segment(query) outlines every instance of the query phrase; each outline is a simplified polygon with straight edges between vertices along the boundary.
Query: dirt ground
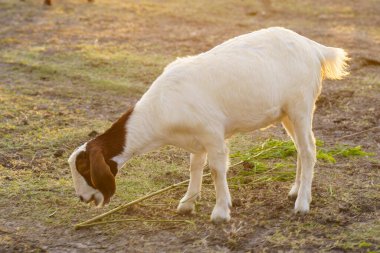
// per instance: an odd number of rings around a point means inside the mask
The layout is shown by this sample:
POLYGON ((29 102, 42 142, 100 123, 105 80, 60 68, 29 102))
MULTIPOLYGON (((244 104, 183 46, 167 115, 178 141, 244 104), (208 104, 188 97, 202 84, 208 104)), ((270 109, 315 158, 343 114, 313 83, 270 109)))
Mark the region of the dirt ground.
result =
MULTIPOLYGON (((380 4, 379 0, 263 1, 125 1, 97 1, 88 4, 85 0, 54 1, 51 7, 42 7, 42 1, 24 1, 0 0, 0 187, 0 252, 327 252, 380 252, 380 59, 380 4), (102 212, 76 202, 66 161, 69 154, 77 146, 90 138, 88 134, 105 128, 141 96, 163 67, 178 56, 200 53, 231 37, 269 26, 283 26, 326 45, 345 48, 350 55, 350 77, 340 81, 325 81, 314 119, 314 134, 328 146, 343 144, 360 147, 374 156, 355 158, 341 158, 335 163, 317 163, 313 186, 313 200, 310 213, 303 216, 292 213, 294 202, 286 198, 291 182, 274 182, 230 188, 233 200, 232 219, 229 224, 215 225, 208 221, 214 202, 212 186, 207 187, 197 206, 197 213, 191 216, 176 215, 175 208, 185 189, 174 191, 121 212, 118 218, 147 217, 166 219, 191 219, 195 225, 168 223, 122 223, 75 230, 72 225, 102 212), (77 62, 79 57, 88 57, 89 61, 77 62), (110 66, 112 61, 118 64, 110 66), (129 86, 123 87, 125 81, 129 86)), ((142 175, 149 181, 159 181, 161 186, 187 179, 187 154, 180 150, 168 148, 134 161, 119 177, 126 182, 138 172, 140 164, 156 166, 181 168, 181 172, 173 171, 142 175)), ((269 138, 287 139, 281 126, 246 135, 243 140, 231 140, 234 146, 249 146, 249 142, 259 142, 269 138)), ((113 207, 130 199, 120 194, 113 207)), ((135 191, 132 199, 150 191, 149 184, 142 192, 135 191)), ((118 191, 131 190, 120 186, 118 191)))

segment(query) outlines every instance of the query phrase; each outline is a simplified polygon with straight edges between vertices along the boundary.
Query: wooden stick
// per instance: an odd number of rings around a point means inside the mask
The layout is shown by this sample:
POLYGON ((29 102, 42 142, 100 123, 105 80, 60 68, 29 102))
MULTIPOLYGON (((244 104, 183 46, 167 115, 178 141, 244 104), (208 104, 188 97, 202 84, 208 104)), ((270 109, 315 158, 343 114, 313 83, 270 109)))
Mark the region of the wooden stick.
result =
POLYGON ((157 220, 147 219, 149 220, 143 219, 117 219, 119 220, 104 221, 89 223, 88 223, 81 225, 77 224, 76 227, 76 229, 93 226, 98 225, 106 224, 111 223, 129 222, 133 222, 137 221, 142 222, 150 222, 150 223, 154 222, 161 223, 159 222, 166 223, 187 223, 193 225, 195 223, 189 220, 157 220))
MULTIPOLYGON (((107 212, 97 216, 84 222, 76 224, 73 228, 77 229, 84 226, 83 225, 91 223, 101 219, 109 215, 127 207, 131 206, 144 200, 170 190, 184 184, 188 183, 190 181, 189 179, 179 183, 169 186, 157 191, 130 202, 113 209, 107 212)), ((207 174, 203 175, 203 177, 205 177, 211 175, 211 172, 207 174)))
MULTIPOLYGON (((190 180, 190 179, 183 181, 164 188, 135 200, 120 206, 100 215, 94 217, 90 219, 75 225, 74 226, 75 229, 79 229, 84 227, 97 225, 98 224, 113 223, 113 221, 95 222, 120 210, 128 207, 143 201, 147 199, 162 193, 183 185, 191 181, 190 180)), ((267 151, 268 151, 274 148, 275 147, 271 147, 270 149, 264 150, 260 152, 254 156, 252 157, 256 157, 267 151)), ((229 168, 231 168, 241 164, 245 161, 241 161, 229 166, 229 168)), ((202 176, 202 178, 207 177, 211 175, 211 173, 207 173, 202 176)))
MULTIPOLYGON (((190 179, 183 181, 173 185, 167 187, 152 193, 130 202, 120 206, 100 215, 94 217, 86 221, 74 225, 74 228, 77 229, 84 227, 86 227, 84 225, 92 223, 112 214, 120 210, 128 207, 138 203, 142 201, 157 195, 188 183, 190 179)), ((243 163, 243 161, 234 164, 230 166, 230 168, 239 165, 243 163)), ((207 173, 202 176, 202 178, 207 177, 211 175, 211 173, 207 173)))
POLYGON ((359 132, 344 136, 336 139, 336 141, 337 141, 350 137, 358 135, 364 133, 380 128, 380 126, 375 126, 377 127, 373 127, 359 132))

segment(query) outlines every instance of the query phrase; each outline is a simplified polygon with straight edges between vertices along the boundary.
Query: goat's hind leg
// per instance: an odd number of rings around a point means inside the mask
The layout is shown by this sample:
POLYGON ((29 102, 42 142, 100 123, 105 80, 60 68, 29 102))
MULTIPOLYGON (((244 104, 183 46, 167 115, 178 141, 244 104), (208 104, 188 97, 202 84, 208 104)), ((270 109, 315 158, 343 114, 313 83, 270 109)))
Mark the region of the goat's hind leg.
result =
POLYGON ((308 114, 300 114, 292 115, 296 117, 290 117, 294 127, 295 138, 297 143, 298 149, 298 155, 300 158, 301 171, 300 182, 299 188, 295 205, 295 212, 303 213, 307 213, 310 208, 310 203, 312 199, 311 190, 313 175, 314 166, 316 162, 316 148, 314 136, 312 130, 312 111, 308 114))
POLYGON ((200 197, 201 185, 202 183, 203 169, 206 163, 207 157, 207 153, 203 153, 199 154, 190 154, 190 180, 187 191, 183 198, 181 200, 176 210, 180 213, 193 213, 195 208, 195 201, 200 197))
MULTIPOLYGON (((299 154, 297 154, 297 164, 295 181, 290 190, 288 194, 288 197, 295 200, 297 197, 301 181, 301 159, 299 154)), ((293 142, 296 147, 296 148, 298 152, 299 148, 297 141, 293 124, 288 117, 289 116, 285 116, 282 120, 283 127, 285 128, 288 134, 291 138, 293 142)))

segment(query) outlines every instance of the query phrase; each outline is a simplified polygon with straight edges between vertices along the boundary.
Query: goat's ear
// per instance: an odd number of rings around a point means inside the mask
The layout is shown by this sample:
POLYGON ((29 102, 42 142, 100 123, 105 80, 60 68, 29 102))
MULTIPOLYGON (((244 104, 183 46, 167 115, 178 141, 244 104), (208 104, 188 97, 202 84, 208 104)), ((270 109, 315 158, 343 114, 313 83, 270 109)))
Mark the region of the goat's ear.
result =
POLYGON ((114 193, 116 189, 115 178, 105 160, 101 150, 94 150, 90 152, 90 162, 91 178, 92 182, 96 189, 97 189, 103 194, 104 198, 103 204, 107 204, 114 193))
POLYGON ((85 151, 81 151, 77 156, 75 162, 77 171, 80 173, 86 173, 86 171, 89 172, 89 169, 87 165, 87 158, 86 153, 85 151))

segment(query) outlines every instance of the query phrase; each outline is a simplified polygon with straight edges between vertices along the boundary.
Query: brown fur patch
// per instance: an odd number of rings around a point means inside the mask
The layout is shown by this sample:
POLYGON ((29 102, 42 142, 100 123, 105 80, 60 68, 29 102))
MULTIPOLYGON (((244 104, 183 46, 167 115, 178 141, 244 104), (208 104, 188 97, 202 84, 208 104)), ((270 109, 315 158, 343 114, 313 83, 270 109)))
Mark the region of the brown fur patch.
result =
POLYGON ((76 168, 78 172, 79 173, 83 176, 89 186, 94 187, 91 180, 90 165, 88 156, 87 152, 83 151, 79 153, 76 158, 76 168))
POLYGON ((115 192, 116 188, 115 179, 115 175, 111 171, 110 166, 106 163, 103 155, 101 149, 93 149, 90 154, 90 167, 91 179, 92 183, 95 187, 94 188, 98 189, 102 193, 104 197, 104 204, 109 203, 110 199, 115 192))
POLYGON ((125 113, 107 130, 102 134, 87 143, 86 150, 79 153, 76 159, 76 166, 77 170, 85 179, 90 186, 101 191, 104 196, 104 202, 107 203, 115 191, 115 177, 117 173, 117 163, 111 160, 114 157, 122 153, 124 149, 124 145, 126 144, 126 136, 127 132, 126 127, 126 123, 133 111, 133 107, 125 113))

